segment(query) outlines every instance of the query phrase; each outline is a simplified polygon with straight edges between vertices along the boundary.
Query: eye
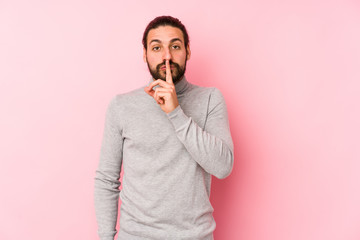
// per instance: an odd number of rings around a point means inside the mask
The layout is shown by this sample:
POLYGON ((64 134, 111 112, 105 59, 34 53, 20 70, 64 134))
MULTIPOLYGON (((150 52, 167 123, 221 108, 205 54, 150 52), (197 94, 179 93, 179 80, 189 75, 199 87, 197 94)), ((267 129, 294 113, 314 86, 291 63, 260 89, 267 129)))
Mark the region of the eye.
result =
POLYGON ((180 49, 180 46, 176 45, 171 46, 175 49, 180 49))
POLYGON ((153 51, 157 51, 161 48, 157 46, 156 46, 152 48, 153 51))

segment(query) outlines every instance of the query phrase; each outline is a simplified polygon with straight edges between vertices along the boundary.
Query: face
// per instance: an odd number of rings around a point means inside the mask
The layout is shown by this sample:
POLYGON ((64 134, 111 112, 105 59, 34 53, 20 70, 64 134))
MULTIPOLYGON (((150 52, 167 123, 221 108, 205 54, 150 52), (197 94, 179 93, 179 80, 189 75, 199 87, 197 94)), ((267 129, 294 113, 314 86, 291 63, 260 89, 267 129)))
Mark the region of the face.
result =
POLYGON ((150 72, 154 80, 161 79, 166 81, 165 60, 169 60, 170 65, 174 84, 181 80, 184 75, 186 68, 186 62, 190 57, 191 54, 189 46, 185 47, 183 35, 181 29, 170 26, 161 26, 157 28, 152 29, 148 32, 147 41, 147 51, 144 47, 144 52, 143 59, 147 64, 150 72))

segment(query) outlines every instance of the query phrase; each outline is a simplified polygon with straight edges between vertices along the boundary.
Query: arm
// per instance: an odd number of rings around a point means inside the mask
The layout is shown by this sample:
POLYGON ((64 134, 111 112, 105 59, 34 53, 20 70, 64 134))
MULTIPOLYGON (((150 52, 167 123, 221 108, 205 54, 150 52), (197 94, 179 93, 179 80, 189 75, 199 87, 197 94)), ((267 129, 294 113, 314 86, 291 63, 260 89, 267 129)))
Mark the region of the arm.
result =
POLYGON ((98 227, 98 234, 101 240, 113 240, 117 232, 116 227, 118 212, 119 193, 121 164, 122 164, 122 148, 123 144, 122 131, 116 117, 116 111, 117 97, 113 98, 108 106, 105 119, 105 123, 99 162, 95 175, 95 182, 94 197, 95 211, 98 227))
POLYGON ((191 117, 187 117, 179 105, 172 111, 167 114, 175 129, 176 134, 187 150, 193 158, 204 170, 220 179, 227 177, 231 173, 234 159, 233 150, 233 145, 229 125, 226 104, 223 95, 217 88, 214 88, 210 96, 209 109, 207 114, 207 118, 204 129, 198 126, 191 117))

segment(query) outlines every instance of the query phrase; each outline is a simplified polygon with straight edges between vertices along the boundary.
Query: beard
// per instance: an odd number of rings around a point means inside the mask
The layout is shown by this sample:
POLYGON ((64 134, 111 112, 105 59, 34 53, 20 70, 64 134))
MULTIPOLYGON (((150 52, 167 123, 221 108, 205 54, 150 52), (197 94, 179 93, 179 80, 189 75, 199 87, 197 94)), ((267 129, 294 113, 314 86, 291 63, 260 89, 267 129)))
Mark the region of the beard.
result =
MULTIPOLYGON (((174 84, 175 84, 180 81, 183 77, 185 73, 186 69, 186 65, 187 59, 185 59, 185 63, 183 67, 176 63, 171 60, 169 60, 169 65, 175 67, 175 68, 171 70, 172 79, 174 84)), ((166 74, 165 72, 160 70, 160 68, 166 66, 165 61, 164 62, 157 65, 156 68, 157 69, 152 69, 147 60, 148 69, 152 76, 155 80, 160 79, 166 81, 166 74)))

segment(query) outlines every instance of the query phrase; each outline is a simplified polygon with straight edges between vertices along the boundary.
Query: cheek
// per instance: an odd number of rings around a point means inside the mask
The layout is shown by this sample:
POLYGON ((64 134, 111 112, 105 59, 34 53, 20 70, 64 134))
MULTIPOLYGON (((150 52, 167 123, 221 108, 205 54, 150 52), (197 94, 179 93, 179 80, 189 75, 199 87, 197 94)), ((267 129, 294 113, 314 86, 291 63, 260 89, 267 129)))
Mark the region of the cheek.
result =
POLYGON ((159 60, 156 56, 149 54, 151 55, 147 55, 147 60, 150 65, 157 65, 159 61, 159 60))
POLYGON ((186 52, 182 52, 180 53, 179 53, 177 57, 181 62, 185 62, 186 56, 186 52))

